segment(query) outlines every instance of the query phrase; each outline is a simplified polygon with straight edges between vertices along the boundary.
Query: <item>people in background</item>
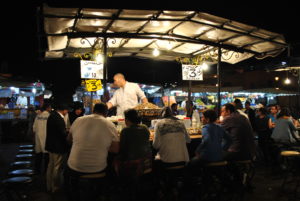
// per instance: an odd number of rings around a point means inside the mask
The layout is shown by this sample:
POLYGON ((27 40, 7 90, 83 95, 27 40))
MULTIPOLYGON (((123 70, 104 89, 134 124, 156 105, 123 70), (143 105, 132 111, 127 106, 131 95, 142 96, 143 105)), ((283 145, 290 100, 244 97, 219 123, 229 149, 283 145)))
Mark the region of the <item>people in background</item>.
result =
POLYGON ((72 112, 71 110, 68 114, 68 117, 70 125, 72 125, 75 120, 79 117, 83 116, 84 112, 84 108, 83 103, 82 103, 78 101, 73 103, 72 112))
POLYGON ((236 111, 235 107, 232 104, 228 103, 222 107, 221 112, 222 117, 223 115, 223 120, 221 124, 222 128, 224 128, 229 134, 232 139, 232 143, 226 151, 224 155, 224 160, 253 160, 255 156, 255 147, 253 131, 249 121, 245 116, 236 111))
POLYGON ((66 155, 68 151, 69 146, 67 142, 67 134, 66 125, 64 120, 64 116, 68 113, 69 107, 65 104, 60 103, 55 106, 55 111, 51 112, 50 116, 48 117, 46 129, 47 129, 46 134, 46 143, 45 148, 49 153, 49 160, 46 179, 47 181, 47 190, 50 192, 56 192, 62 189, 62 181, 63 165, 66 159, 66 155))
POLYGON ((270 144, 271 142, 270 141, 271 131, 268 124, 269 124, 269 117, 266 109, 262 107, 257 109, 257 115, 255 119, 255 123, 254 130, 256 133, 258 137, 258 145, 260 149, 264 163, 267 165, 270 165, 270 144))
POLYGON ((28 100, 27 97, 26 97, 24 92, 20 92, 20 94, 17 99, 16 104, 17 107, 22 108, 27 108, 28 104, 28 100))
POLYGON ((46 137, 47 125, 47 121, 49 116, 52 109, 51 105, 48 103, 44 103, 42 107, 42 109, 41 113, 37 115, 34 121, 33 128, 34 136, 35 136, 34 140, 36 157, 35 165, 35 169, 37 173, 43 172, 44 173, 47 168, 49 157, 48 153, 45 149, 46 137), (45 168, 42 172, 41 168, 45 168))
POLYGON ((287 145, 295 143, 299 141, 299 140, 295 133, 297 130, 293 122, 290 111, 288 108, 282 108, 275 121, 275 126, 272 132, 271 138, 276 142, 282 143, 287 145))
POLYGON ((136 83, 133 83, 126 81, 124 75, 120 73, 119 73, 114 76, 114 85, 118 87, 119 87, 119 89, 115 91, 114 95, 113 96, 107 103, 108 109, 109 109, 114 106, 118 107, 117 108, 117 116, 123 116, 125 111, 128 109, 131 109, 138 105, 139 98, 142 102, 143 103, 147 103, 148 101, 144 93, 136 83))
POLYGON ((172 113, 174 116, 179 115, 178 108, 178 104, 177 103, 173 103, 171 106, 171 109, 172 113))
POLYGON ((249 119, 248 115, 243 111, 243 106, 241 100, 237 98, 237 100, 236 98, 232 104, 235 106, 235 110, 239 113, 244 116, 248 119, 249 119))
POLYGON ((250 103, 251 102, 247 101, 245 103, 245 111, 243 111, 247 114, 248 118, 250 121, 252 127, 254 130, 255 122, 255 113, 254 109, 251 108, 250 103))
POLYGON ((272 132, 275 127, 275 121, 277 117, 278 111, 278 109, 276 105, 271 105, 270 108, 270 114, 268 115, 269 117, 269 121, 268 125, 269 123, 269 128, 270 128, 272 132))

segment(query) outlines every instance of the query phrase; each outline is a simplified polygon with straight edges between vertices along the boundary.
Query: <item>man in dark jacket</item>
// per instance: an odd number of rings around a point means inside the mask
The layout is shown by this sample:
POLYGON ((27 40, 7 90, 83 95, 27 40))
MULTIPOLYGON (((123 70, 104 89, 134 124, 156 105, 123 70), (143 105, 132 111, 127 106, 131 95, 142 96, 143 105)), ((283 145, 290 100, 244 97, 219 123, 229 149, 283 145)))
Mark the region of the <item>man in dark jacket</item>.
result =
POLYGON ((223 106, 221 110, 221 114, 224 119, 221 124, 221 125, 229 134, 232 139, 232 143, 225 154, 224 159, 227 160, 250 160, 254 158, 255 154, 255 146, 253 132, 250 122, 247 118, 237 112, 236 112, 235 108, 232 104, 228 103, 223 106))
POLYGON ((64 120, 64 116, 68 113, 68 106, 65 104, 58 104, 55 111, 52 112, 48 118, 47 122, 46 143, 45 149, 49 152, 49 161, 47 171, 47 190, 51 192, 55 192, 59 190, 61 186, 62 169, 66 154, 68 151, 67 136, 66 125, 64 120))

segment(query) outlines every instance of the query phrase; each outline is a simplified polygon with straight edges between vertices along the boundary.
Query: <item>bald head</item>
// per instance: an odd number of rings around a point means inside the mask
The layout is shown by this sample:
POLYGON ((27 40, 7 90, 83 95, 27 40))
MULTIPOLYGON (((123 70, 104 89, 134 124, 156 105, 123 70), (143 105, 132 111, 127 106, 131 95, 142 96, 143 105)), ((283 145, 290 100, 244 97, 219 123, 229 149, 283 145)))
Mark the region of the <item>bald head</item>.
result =
POLYGON ((120 73, 116 73, 118 74, 114 75, 114 79, 113 77, 114 81, 114 85, 116 85, 118 87, 124 87, 126 83, 126 81, 124 75, 120 73))

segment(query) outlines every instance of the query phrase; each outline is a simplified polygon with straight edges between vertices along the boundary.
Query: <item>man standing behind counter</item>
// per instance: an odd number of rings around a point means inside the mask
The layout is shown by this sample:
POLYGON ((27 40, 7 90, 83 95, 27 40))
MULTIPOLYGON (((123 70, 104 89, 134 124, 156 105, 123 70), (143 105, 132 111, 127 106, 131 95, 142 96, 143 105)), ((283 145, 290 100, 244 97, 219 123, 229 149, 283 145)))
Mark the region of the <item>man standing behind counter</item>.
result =
POLYGON ((140 88, 138 84, 126 81, 124 75, 120 73, 119 73, 114 76, 114 85, 120 88, 115 92, 113 96, 107 103, 108 109, 109 109, 114 106, 118 107, 117 108, 117 116, 124 116, 124 111, 128 110, 126 109, 131 109, 138 105, 138 98, 142 100, 142 103, 148 103, 148 101, 144 93, 140 88))

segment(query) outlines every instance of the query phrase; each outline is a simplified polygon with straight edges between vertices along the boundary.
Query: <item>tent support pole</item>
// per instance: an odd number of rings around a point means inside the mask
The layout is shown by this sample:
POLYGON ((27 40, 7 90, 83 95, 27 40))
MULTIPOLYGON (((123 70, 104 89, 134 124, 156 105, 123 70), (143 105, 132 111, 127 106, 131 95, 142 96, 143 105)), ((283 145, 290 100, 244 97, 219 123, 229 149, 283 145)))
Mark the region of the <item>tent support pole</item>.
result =
POLYGON ((220 70, 221 66, 221 58, 222 56, 221 47, 218 47, 218 57, 217 72, 217 79, 218 77, 217 84, 217 88, 218 86, 217 93, 217 110, 218 116, 220 116, 221 106, 221 98, 220 94, 221 90, 221 74, 220 70))
POLYGON ((108 102, 107 101, 105 97, 109 97, 106 94, 108 93, 107 88, 107 37, 104 37, 103 40, 103 83, 104 95, 104 102, 108 102))

